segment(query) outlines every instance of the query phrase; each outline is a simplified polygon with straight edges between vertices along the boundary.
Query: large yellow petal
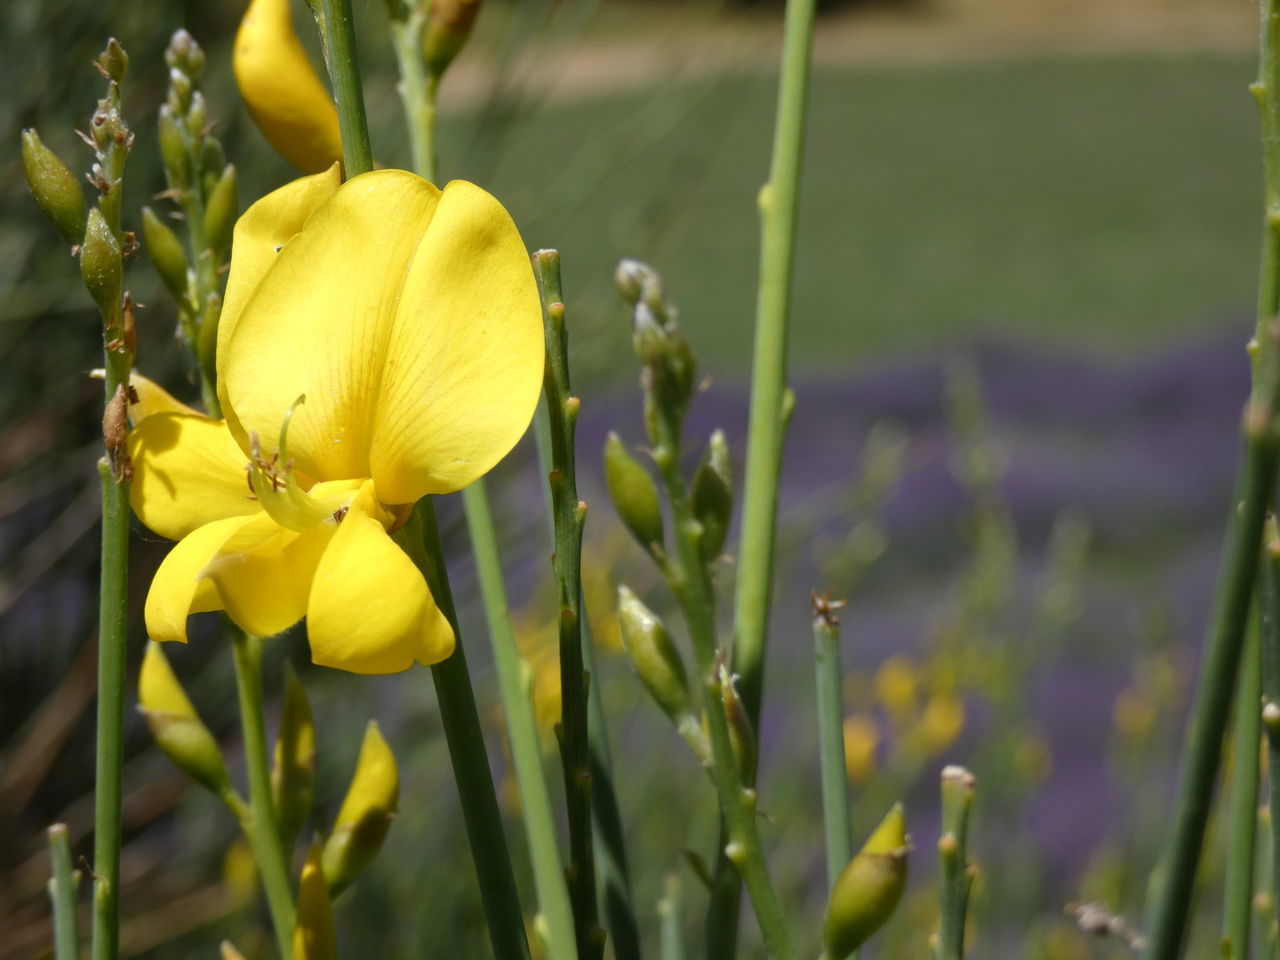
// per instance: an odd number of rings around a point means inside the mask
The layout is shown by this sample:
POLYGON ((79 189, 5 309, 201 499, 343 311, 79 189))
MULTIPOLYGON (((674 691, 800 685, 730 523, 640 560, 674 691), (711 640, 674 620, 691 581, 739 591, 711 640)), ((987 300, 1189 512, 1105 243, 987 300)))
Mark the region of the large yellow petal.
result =
POLYGON ((445 659, 454 650, 455 638, 452 628, 435 603, 419 570, 387 533, 382 524, 370 514, 377 509, 372 497, 373 484, 367 484, 350 506, 326 550, 315 573, 307 613, 307 628, 314 663, 362 674, 382 674, 403 671, 416 661, 429 664, 445 659))
POLYGON ((336 104, 312 65, 295 32, 288 0, 252 0, 237 33, 233 58, 236 81, 249 112, 267 140, 287 161, 305 173, 317 173, 343 157, 336 104))
POLYGON ((428 493, 458 489, 485 472, 510 450, 530 421, 541 385, 544 351, 538 296, 527 254, 510 217, 497 201, 473 185, 454 181, 444 193, 412 174, 387 169, 360 176, 343 185, 278 257, 240 311, 234 334, 219 351, 220 377, 225 386, 224 407, 234 411, 230 424, 243 445, 253 430, 266 447, 298 395, 307 395, 290 424, 289 451, 302 471, 319 478, 373 477, 384 503, 409 503, 428 493))
POLYGON ((225 541, 201 574, 215 584, 223 606, 233 621, 245 631, 258 636, 271 636, 286 630, 305 616, 313 576, 322 554, 338 527, 334 521, 321 522, 302 534, 280 526, 264 513, 248 522, 225 541))
POLYGON ((149 638, 159 641, 187 642, 186 621, 190 614, 221 609, 221 602, 213 583, 202 578, 202 573, 225 542, 252 519, 245 517, 230 517, 203 525, 186 536, 173 548, 157 570, 145 602, 144 617, 149 638))
POLYGON ((211 521, 260 512, 246 480, 246 458, 223 422, 199 415, 164 412, 145 417, 128 435, 128 452, 133 462, 134 477, 130 492, 130 504, 144 524, 160 535, 178 540, 211 521))

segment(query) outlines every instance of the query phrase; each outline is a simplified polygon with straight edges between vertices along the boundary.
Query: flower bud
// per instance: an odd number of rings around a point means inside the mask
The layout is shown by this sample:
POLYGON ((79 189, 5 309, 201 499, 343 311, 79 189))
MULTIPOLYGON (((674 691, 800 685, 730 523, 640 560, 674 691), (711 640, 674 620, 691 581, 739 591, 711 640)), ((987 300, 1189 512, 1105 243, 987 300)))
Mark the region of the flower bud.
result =
POLYGON ((181 241, 173 230, 149 207, 142 207, 142 225, 143 243, 150 260, 170 293, 181 302, 185 302, 188 292, 187 262, 185 250, 181 241))
POLYGON ((374 858, 384 841, 398 803, 399 783, 395 759, 375 722, 369 721, 355 772, 332 831, 323 848, 323 868, 329 889, 335 895, 352 883, 374 858))
POLYGON ((84 239, 86 216, 86 205, 79 181, 58 156, 43 143, 34 128, 22 131, 22 156, 23 168, 30 191, 40 211, 55 228, 68 244, 77 245, 84 239))
POLYGON ((204 223, 206 246, 220 256, 229 248, 238 209, 237 179, 235 165, 228 164, 207 199, 206 203, 204 223))
POLYGON ((164 54, 165 64, 172 69, 177 69, 194 79, 201 75, 205 64, 205 54, 200 46, 186 29, 179 29, 172 36, 164 54))
POLYGON ((104 50, 99 56, 96 63, 103 73, 111 80, 120 84, 125 78, 129 64, 128 55, 118 40, 113 37, 109 39, 104 50))
POLYGON ((618 611, 623 645, 632 666, 650 694, 666 715, 677 723, 690 713, 688 682, 683 661, 662 621, 625 586, 618 588, 618 611))
POLYGON ((227 940, 225 940, 220 943, 219 949, 220 955, 220 960, 246 960, 243 954, 236 948, 234 944, 227 940))
POLYGON ((329 890, 325 880, 321 851, 318 844, 312 847, 304 864, 299 884, 295 925, 292 940, 293 960, 337 960, 336 935, 329 890))
POLYGON ((104 315, 111 315, 120 309, 122 290, 122 272, 121 249, 117 239, 98 207, 90 209, 80 255, 81 272, 86 287, 104 315))
POLYGON ((905 820, 902 805, 897 803, 890 811, 838 877, 829 900, 824 929, 825 956, 835 960, 841 960, 853 952, 889 919, 897 905, 906 886, 909 843, 905 830, 905 820))
POLYGON ((631 455, 616 433, 611 432, 606 441, 604 456, 604 471, 610 497, 625 526, 646 550, 652 551, 664 543, 663 519, 658 492, 653 480, 647 470, 631 455))
POLYGON ((428 70, 438 80, 470 38, 481 4, 481 0, 431 0, 427 24, 423 37, 423 54, 428 70))
POLYGON ((181 120, 167 102, 160 108, 157 127, 157 133, 161 155, 169 188, 175 190, 185 190, 191 185, 191 165, 181 120))
POLYGON ((290 849, 311 812, 313 802, 315 759, 315 732, 313 716, 305 691, 294 670, 286 664, 284 697, 279 735, 275 745, 271 784, 282 844, 290 849))
POLYGON ((191 107, 194 90, 192 79, 184 72, 173 67, 169 72, 169 90, 166 103, 173 109, 174 113, 185 117, 191 107))
POLYGON ((221 143, 216 137, 210 136, 201 137, 198 163, 200 172, 202 194, 207 205, 210 196, 220 181, 227 163, 225 152, 221 143))
POLYGON ((754 783, 757 761, 757 749, 754 727, 737 691, 732 674, 725 664, 719 666, 721 697, 728 725, 731 745, 742 784, 754 783))
POLYGON ((727 443, 724 432, 717 429, 710 439, 707 452, 693 477, 690 494, 691 506, 694 516, 702 526, 701 552, 705 561, 710 563, 719 556, 727 535, 733 510, 733 494, 727 443))
POLYGON ((193 141, 197 141, 205 132, 208 122, 207 103, 202 92, 195 90, 191 96, 191 101, 184 121, 187 132, 193 141))
POLYGON ((229 789, 229 778, 221 752, 212 735, 202 722, 171 668, 158 643, 150 640, 145 653, 138 680, 139 711, 143 714, 158 746, 177 767, 212 792, 219 795, 229 789))

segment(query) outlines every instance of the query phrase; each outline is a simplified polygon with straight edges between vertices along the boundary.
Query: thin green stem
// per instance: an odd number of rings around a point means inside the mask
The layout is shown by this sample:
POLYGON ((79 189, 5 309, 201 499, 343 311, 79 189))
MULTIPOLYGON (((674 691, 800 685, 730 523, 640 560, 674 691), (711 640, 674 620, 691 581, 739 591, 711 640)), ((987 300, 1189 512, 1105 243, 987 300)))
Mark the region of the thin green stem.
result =
POLYGON ((829 891, 834 888, 836 880, 852 857, 850 802, 843 746, 843 710, 841 698, 840 638, 839 621, 825 601, 815 598, 815 612, 813 622, 815 650, 816 694, 820 747, 824 827, 829 891))
MULTIPOLYGON (((220 310, 220 289, 215 258, 206 241, 205 212, 201 186, 198 180, 182 193, 181 204, 188 232, 193 278, 191 289, 192 305, 179 305, 184 313, 188 306, 194 306, 194 313, 189 320, 191 348, 196 358, 200 376, 202 401, 207 414, 213 418, 221 415, 220 403, 217 396, 215 362, 216 327, 220 310), (210 297, 217 298, 212 304, 210 297)), ((199 141, 197 137, 191 152, 191 162, 195 170, 200 170, 199 141)))
POLYGON ((682 925, 683 921, 681 881, 677 875, 672 874, 666 877, 663 896, 657 906, 660 928, 660 960, 685 960, 682 925))
POLYGON ((496 531, 483 478, 463 490, 464 504, 501 694, 515 772, 520 789, 527 837, 539 907, 546 926, 548 955, 555 960, 571 960, 577 956, 573 917, 558 846, 556 826, 530 693, 524 674, 528 668, 517 647, 502 570, 496 531))
POLYGON ((453 626, 458 641, 452 656, 431 668, 444 731, 452 764, 494 954, 496 960, 529 960, 529 950, 524 931, 524 921, 482 730, 449 583, 433 505, 429 496, 419 501, 410 520, 397 539, 421 569, 437 604, 453 626))
POLYGON ((1262 8, 1259 75, 1251 90, 1259 106, 1262 132, 1265 201, 1256 334, 1251 349, 1253 360, 1252 392, 1244 417, 1244 459, 1230 516, 1225 558, 1205 661, 1191 718, 1171 842, 1162 864, 1150 928, 1151 938, 1146 960, 1175 960, 1183 949, 1194 884, 1219 765, 1222 742, 1243 644, 1258 564, 1263 523, 1274 492, 1278 453, 1276 415, 1280 405, 1280 332, 1277 328, 1277 310, 1280 306, 1280 2, 1265 0, 1262 8))
POLYGON ((422 35, 426 20, 427 3, 407 3, 404 19, 393 18, 390 23, 392 39, 400 75, 397 89, 401 98, 406 116, 413 166, 417 174, 434 183, 437 173, 435 143, 438 79, 427 72, 422 53, 422 35))
POLYGON ((1222 950, 1223 960, 1248 960, 1250 949, 1250 927, 1255 891, 1255 846, 1257 829, 1261 725, 1261 669, 1258 631, 1256 627, 1248 632, 1236 699, 1233 773, 1230 792, 1231 802, 1222 950))
MULTIPOLYGON (((785 422, 784 405, 789 319, 799 190, 816 0, 788 0, 787 6, 770 175, 758 198, 762 220, 760 264, 737 588, 733 664, 747 716, 758 730, 762 701, 767 628, 771 601, 778 493, 785 422)), ((713 892, 707 915, 708 949, 717 957, 735 957, 741 897, 722 857, 717 860, 713 892)))
POLYGON ((942 829, 938 846, 941 876, 939 891, 940 903, 939 927, 934 955, 935 960, 963 960, 967 907, 974 876, 967 860, 967 837, 969 816, 975 788, 973 775, 961 767, 949 766, 943 770, 941 777, 942 811, 942 829))
POLYGON ((569 883, 579 955, 585 959, 603 956, 604 934, 599 926, 593 844, 591 759, 589 745, 588 676, 584 667, 581 630, 581 547, 587 507, 577 497, 574 438, 580 402, 571 392, 568 365, 568 339, 565 325, 558 252, 545 249, 534 254, 533 260, 543 299, 547 357, 544 385, 550 429, 552 469, 549 474, 554 520, 555 542, 553 566, 558 589, 562 718, 559 730, 570 842, 569 883))
MULTIPOLYGON (((1261 676, 1263 694, 1261 716, 1267 739, 1269 780, 1268 790, 1271 842, 1270 884, 1272 891, 1280 891, 1280 815, 1280 538, 1273 518, 1268 525, 1260 579, 1259 618, 1261 676)), ((1280 898, 1273 892, 1273 917, 1264 929, 1271 931, 1280 921, 1280 898)))
POLYGON ((231 635, 244 746, 244 756, 249 789, 249 839, 262 880, 279 952, 283 960, 291 959, 295 911, 287 857, 281 844, 270 781, 270 766, 263 711, 264 702, 262 676, 263 639, 245 634, 237 628, 228 627, 231 635))
POLYGON ((72 858, 66 824, 58 823, 47 829, 52 865, 52 876, 48 888, 53 908, 54 922, 55 960, 79 960, 79 949, 76 910, 76 896, 79 884, 79 876, 72 868, 72 858))
POLYGON ((373 170, 373 163, 354 30, 350 0, 312 0, 321 36, 325 60, 337 105, 343 152, 344 176, 348 179, 373 170))

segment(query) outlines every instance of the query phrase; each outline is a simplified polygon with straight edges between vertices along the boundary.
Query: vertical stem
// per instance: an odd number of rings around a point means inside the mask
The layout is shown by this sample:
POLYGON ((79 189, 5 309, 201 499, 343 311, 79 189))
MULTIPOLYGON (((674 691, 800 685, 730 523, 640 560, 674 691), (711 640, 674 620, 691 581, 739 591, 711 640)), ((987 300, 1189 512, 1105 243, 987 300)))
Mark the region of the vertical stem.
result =
POLYGON ((850 828, 850 803, 843 745, 843 712, 841 698, 841 676, 839 646, 839 621, 825 602, 815 597, 814 632, 818 722, 820 743, 824 825, 829 891, 834 888, 836 880, 852 857, 852 844, 850 828))
POLYGON ((463 490, 463 499, 500 687, 515 771, 521 794, 528 843, 540 911, 546 923, 548 955, 554 960, 576 958, 574 922, 558 847, 556 827, 529 690, 522 674, 527 667, 517 650, 489 498, 482 478, 463 490))
MULTIPOLYGON (((1280 819, 1280 541, 1273 519, 1268 526, 1261 572, 1259 612, 1262 687, 1263 693, 1261 717, 1267 738, 1269 782, 1268 786, 1271 838, 1271 886, 1274 891, 1280 891, 1280 819)), ((1280 898, 1273 894, 1275 914, 1267 927, 1272 928, 1280 919, 1280 898)))
POLYGON ((427 180, 435 182, 437 168, 435 148, 436 107, 438 79, 426 71, 422 53, 422 34, 426 19, 427 3, 408 3, 405 19, 392 19, 390 27, 400 75, 397 87, 406 115, 413 166, 415 171, 427 180))
POLYGON ((657 907, 660 925, 660 960, 685 960, 682 926, 682 893, 680 878, 675 874, 666 876, 663 896, 657 907))
POLYGON ((428 496, 419 501, 399 541, 422 571, 435 601, 453 626, 458 643, 452 656, 431 668, 445 734, 477 875, 491 942, 496 960, 529 960, 529 951, 524 931, 524 919, 507 847, 506 839, 449 583, 432 502, 428 496))
POLYGON ((249 837, 262 879, 279 951, 283 960, 291 958, 295 913, 287 858, 281 845, 270 781, 270 770, 263 712, 262 660, 263 640, 230 626, 244 745, 244 754, 250 801, 249 837))
POLYGON ((559 729, 570 841, 569 885, 579 954, 584 960, 603 956, 604 935, 598 924, 591 807, 591 768, 589 748, 588 677, 584 668, 581 631, 581 546, 587 506, 577 497, 574 440, 580 401, 571 392, 568 364, 568 338, 565 326, 558 251, 544 250, 534 254, 533 261, 542 294, 545 322, 547 359, 544 389, 550 426, 552 470, 549 475, 555 530, 554 570, 559 591, 562 721, 559 729))
POLYGON ((56 823, 47 830, 52 864, 52 878, 49 882, 49 893, 53 907, 56 960, 79 960, 79 951, 76 909, 76 896, 80 878, 73 870, 71 853, 66 824, 56 823))
POLYGON ((344 176, 348 179, 373 170, 372 158, 352 16, 350 0, 318 0, 313 4, 321 34, 326 63, 337 105, 343 152, 344 176))
POLYGON ((1261 724, 1261 669, 1258 631, 1255 626, 1247 635, 1235 707, 1234 763, 1231 790, 1230 835, 1224 909, 1224 930, 1222 948, 1223 960, 1248 960, 1250 948, 1250 928, 1255 890, 1255 845, 1257 828, 1261 724))
POLYGON ((1150 924, 1151 938, 1146 960, 1173 960, 1182 952, 1194 883, 1220 758, 1221 744, 1245 633, 1257 566, 1264 518, 1274 492, 1278 448, 1275 418, 1280 399, 1280 337, 1276 316, 1280 301, 1280 11, 1275 0, 1262 3, 1259 77, 1250 89, 1259 105, 1262 132, 1265 201, 1256 335, 1250 349, 1253 360, 1253 385, 1244 420, 1245 453, 1238 488, 1238 499, 1230 513, 1226 552, 1207 652, 1188 732, 1183 778, 1177 800, 1177 815, 1150 924))
MULTIPOLYGON (((776 515, 785 418, 783 414, 789 318, 800 175, 805 131, 815 0, 787 0, 770 177, 758 196, 762 221, 761 249, 738 579, 735 607, 734 669, 739 677, 739 689, 749 720, 758 730, 762 701, 766 633, 771 599, 776 515)), ((713 894, 707 917, 708 951, 727 960, 735 955, 740 894, 722 856, 717 859, 713 894)))
POLYGON ((974 794, 975 782, 972 774, 959 766, 947 766, 942 773, 942 830, 938 846, 941 872, 939 928, 934 956, 935 960, 963 960, 967 907, 973 876, 967 858, 967 835, 969 814, 974 794))

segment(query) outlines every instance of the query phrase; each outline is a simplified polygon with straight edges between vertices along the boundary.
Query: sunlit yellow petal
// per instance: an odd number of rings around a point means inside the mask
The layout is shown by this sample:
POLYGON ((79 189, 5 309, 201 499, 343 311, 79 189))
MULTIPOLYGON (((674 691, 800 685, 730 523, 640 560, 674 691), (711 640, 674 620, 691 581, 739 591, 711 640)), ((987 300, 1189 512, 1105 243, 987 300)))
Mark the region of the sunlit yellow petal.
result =
POLYGON ((134 477, 130 492, 131 506, 145 525, 162 536, 179 539, 211 521, 259 512, 259 507, 251 498, 245 472, 246 458, 223 422, 196 415, 165 412, 146 417, 128 434, 128 451, 133 463, 134 477))
POLYGON ((314 576, 307 613, 307 627, 314 663, 364 674, 394 673, 407 669, 413 662, 436 663, 448 656, 454 648, 454 632, 434 601, 420 571, 372 515, 372 484, 367 484, 353 502, 324 553, 314 576))
POLYGON ((525 431, 536 403, 543 369, 543 339, 537 293, 526 251, 505 209, 473 184, 453 182, 444 193, 412 174, 387 169, 358 177, 343 185, 281 253, 241 309, 234 335, 218 353, 226 407, 235 412, 229 423, 243 445, 254 430, 266 445, 299 395, 307 395, 290 426, 290 454, 303 472, 321 478, 373 477, 383 503, 409 503, 428 493, 458 489, 492 467, 525 431))
POLYGON ((326 546, 336 531, 336 522, 321 522, 302 534, 279 526, 265 513, 252 519, 228 539, 202 573, 216 585, 224 608, 235 623, 247 632, 259 636, 272 636, 285 630, 305 616, 312 578, 326 546))
POLYGON ((200 527, 182 539, 170 552, 158 569, 145 602, 144 617, 148 634, 152 640, 187 642, 186 621, 190 614, 221 609, 221 603, 213 583, 200 576, 227 539, 251 519, 246 517, 233 517, 215 521, 200 527))
POLYGON ((287 161, 306 174, 320 172, 342 157, 340 130, 335 103, 313 67, 294 30, 288 0, 252 0, 236 35, 233 63, 237 84, 251 115, 267 140, 287 161))
POLYGON ((328 888, 321 864, 320 846, 316 843, 309 852, 299 881, 296 918, 292 938, 292 949, 294 960, 337 960, 336 934, 328 888))

